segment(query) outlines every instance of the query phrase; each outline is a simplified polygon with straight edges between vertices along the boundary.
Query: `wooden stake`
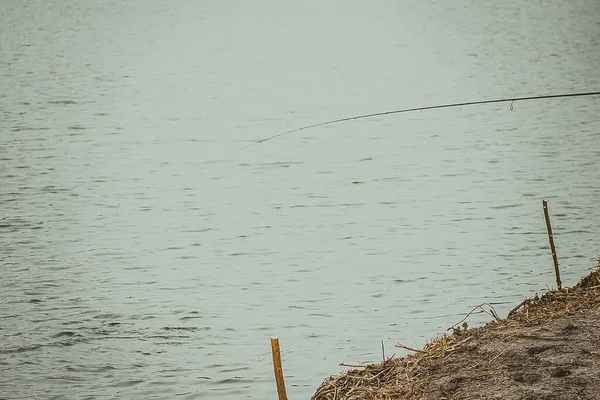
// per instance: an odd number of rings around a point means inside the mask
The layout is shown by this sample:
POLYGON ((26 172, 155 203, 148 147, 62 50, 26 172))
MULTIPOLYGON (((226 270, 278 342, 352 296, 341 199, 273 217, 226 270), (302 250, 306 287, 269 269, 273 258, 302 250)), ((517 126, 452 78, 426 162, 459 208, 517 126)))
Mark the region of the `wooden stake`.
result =
POLYGON ((542 202, 545 218, 548 234, 550 246, 554 263, 556 280, 557 284, 558 290, 562 290, 561 283, 559 268, 559 265, 556 252, 550 220, 548 209, 547 202, 546 200, 542 200, 542 202))
POLYGON ((278 337, 271 337, 271 343, 273 363, 278 395, 279 400, 288 400, 286 392, 283 373, 282 368, 279 343, 278 337))

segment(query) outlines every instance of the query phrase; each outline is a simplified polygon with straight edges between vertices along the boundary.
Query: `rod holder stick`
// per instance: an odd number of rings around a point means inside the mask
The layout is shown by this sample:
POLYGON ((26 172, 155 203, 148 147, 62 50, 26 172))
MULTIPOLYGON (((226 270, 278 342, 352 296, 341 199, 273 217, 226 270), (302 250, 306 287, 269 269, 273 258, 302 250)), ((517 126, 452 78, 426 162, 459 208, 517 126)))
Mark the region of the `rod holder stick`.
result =
POLYGON ((284 378, 282 369, 281 358, 279 343, 278 337, 270 337, 271 344, 273 363, 278 396, 278 400, 288 400, 286 392, 284 378))
POLYGON ((545 218, 549 241, 553 259, 555 270, 556 281, 558 290, 562 290, 558 260, 556 252, 554 240, 549 214, 547 202, 546 200, 542 200, 542 202, 545 218))

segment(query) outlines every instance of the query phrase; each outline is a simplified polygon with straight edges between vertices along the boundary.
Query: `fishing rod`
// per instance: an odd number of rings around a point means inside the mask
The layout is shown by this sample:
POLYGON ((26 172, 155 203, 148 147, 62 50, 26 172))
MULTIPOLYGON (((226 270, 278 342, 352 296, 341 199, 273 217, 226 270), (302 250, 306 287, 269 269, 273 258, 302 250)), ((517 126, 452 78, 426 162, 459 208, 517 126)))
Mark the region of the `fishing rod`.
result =
POLYGON ((402 113, 448 108, 496 103, 511 102, 511 111, 513 107, 512 103, 519 101, 547 99, 588 96, 595 96, 600 95, 600 91, 594 92, 587 92, 543 95, 507 98, 488 100, 453 103, 438 105, 411 108, 366 114, 355 116, 337 119, 309 125, 279 133, 251 143, 244 147, 237 150, 238 152, 267 141, 286 135, 304 130, 327 125, 349 121, 402 113))

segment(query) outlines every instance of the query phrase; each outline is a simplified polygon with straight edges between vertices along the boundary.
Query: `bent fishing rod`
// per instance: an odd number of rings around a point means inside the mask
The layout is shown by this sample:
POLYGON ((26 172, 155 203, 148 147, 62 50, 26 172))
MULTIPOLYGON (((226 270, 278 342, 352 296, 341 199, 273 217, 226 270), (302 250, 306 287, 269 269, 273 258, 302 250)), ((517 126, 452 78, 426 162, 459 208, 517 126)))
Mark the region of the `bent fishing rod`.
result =
POLYGON ((350 121, 394 114, 448 108, 487 104, 498 103, 511 102, 510 110, 513 110, 513 103, 519 101, 536 100, 560 98, 590 96, 596 96, 600 95, 600 91, 594 92, 586 92, 559 94, 540 95, 534 96, 506 98, 488 100, 453 103, 429 106, 411 108, 366 114, 337 119, 309 125, 279 133, 251 143, 244 147, 237 150, 236 152, 242 151, 248 148, 276 138, 304 130, 332 124, 350 121))

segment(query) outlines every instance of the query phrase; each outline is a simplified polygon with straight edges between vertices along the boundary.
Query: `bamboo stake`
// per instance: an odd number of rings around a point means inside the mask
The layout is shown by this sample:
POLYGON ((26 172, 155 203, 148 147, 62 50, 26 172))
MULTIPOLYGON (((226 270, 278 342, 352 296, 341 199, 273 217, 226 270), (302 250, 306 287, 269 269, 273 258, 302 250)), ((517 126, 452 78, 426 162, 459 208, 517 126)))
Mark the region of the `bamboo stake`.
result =
POLYGON ((559 265, 556 252, 554 241, 550 219, 548 210, 547 201, 542 199, 542 202, 545 218, 548 234, 550 246, 554 263, 556 279, 558 290, 562 290, 561 283, 559 268, 559 265))
POLYGON ((279 344, 278 337, 271 337, 271 343, 273 363, 278 395, 279 400, 288 400, 286 392, 284 378, 282 368, 280 350, 279 344))

